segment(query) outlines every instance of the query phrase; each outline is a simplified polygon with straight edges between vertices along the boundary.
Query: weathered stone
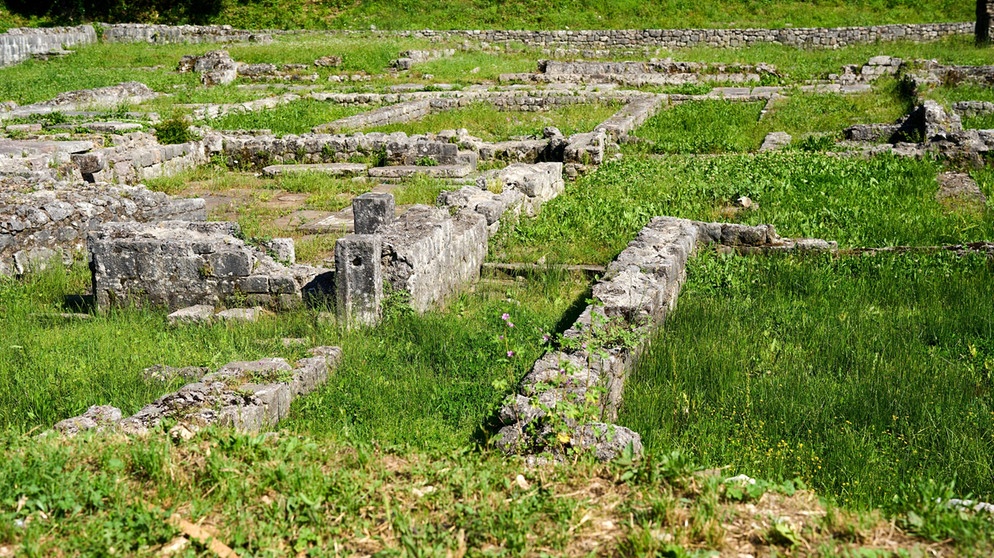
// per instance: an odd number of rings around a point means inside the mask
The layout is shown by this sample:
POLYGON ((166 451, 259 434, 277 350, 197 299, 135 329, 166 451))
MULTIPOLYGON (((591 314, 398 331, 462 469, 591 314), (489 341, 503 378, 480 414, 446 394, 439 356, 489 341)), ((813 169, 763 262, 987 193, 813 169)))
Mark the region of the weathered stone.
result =
POLYGON ((308 172, 316 172, 335 176, 346 177, 361 176, 367 174, 368 165, 360 163, 319 163, 315 164, 277 165, 267 166, 261 170, 267 176, 278 176, 286 174, 308 172))
POLYGON ((268 251, 277 262, 287 265, 293 265, 296 263, 295 252, 295 246, 293 238, 274 238, 262 243, 263 247, 268 251))
POLYGON ((987 199, 976 182, 970 175, 963 173, 946 172, 938 175, 939 189, 934 197, 938 202, 950 209, 962 209, 976 211, 983 211, 986 205, 987 199))
POLYGON ((233 308, 222 311, 215 314, 215 318, 222 321, 231 322, 257 322, 265 311, 260 307, 254 307, 250 308, 233 308))
POLYGON ((211 321, 214 316, 214 307, 211 305, 196 305, 184 308, 175 311, 168 315, 167 319, 170 324, 191 323, 203 323, 211 321))
POLYGON ((464 210, 452 217, 447 210, 417 205, 380 230, 383 237, 383 277, 396 290, 404 290, 411 294, 411 304, 417 311, 422 312, 479 278, 481 264, 486 255, 488 235, 485 218, 475 212, 464 210))
POLYGON ((783 149, 791 143, 792 137, 788 134, 784 132, 770 132, 765 138, 759 150, 760 152, 777 151, 783 149))
POLYGON ((82 431, 95 429, 99 431, 112 427, 122 420, 122 412, 117 407, 106 406, 92 406, 82 415, 64 420, 54 425, 54 429, 59 432, 68 437, 73 437, 82 431))
POLYGON ((336 293, 336 311, 339 322, 348 326, 361 325, 374 325, 379 321, 383 294, 383 272, 381 258, 383 246, 381 236, 372 234, 353 234, 340 238, 336 243, 335 253, 336 273, 335 281, 336 293))
POLYGON ((382 227, 392 222, 395 217, 395 200, 393 194, 369 192, 354 198, 352 204, 354 220, 354 229, 356 234, 374 234, 382 227))
POLYGON ((369 176, 373 178, 392 179, 408 178, 418 174, 422 174, 434 178, 462 178, 467 176, 475 170, 469 165, 444 165, 428 166, 406 165, 374 167, 368 170, 369 176))

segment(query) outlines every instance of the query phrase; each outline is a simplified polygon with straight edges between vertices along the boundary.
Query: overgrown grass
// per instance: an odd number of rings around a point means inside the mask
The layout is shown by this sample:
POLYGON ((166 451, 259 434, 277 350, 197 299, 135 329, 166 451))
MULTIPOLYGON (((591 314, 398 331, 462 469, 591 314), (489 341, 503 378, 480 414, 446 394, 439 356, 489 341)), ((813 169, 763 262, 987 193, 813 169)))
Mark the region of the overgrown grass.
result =
MULTIPOLYGON (((979 215, 946 212, 933 198, 937 189, 936 176, 943 169, 937 162, 883 156, 870 159, 839 158, 799 151, 751 156, 733 155, 710 157, 677 156, 633 157, 603 165, 599 170, 567 186, 567 193, 545 205, 536 220, 526 220, 502 230, 499 244, 492 250, 491 258, 512 261, 534 261, 545 255, 549 260, 580 263, 608 263, 653 216, 664 215, 709 221, 732 221, 750 224, 772 223, 783 236, 826 238, 846 246, 932 245, 994 239, 994 222, 989 211, 979 215), (747 196, 760 205, 757 211, 734 211, 729 206, 741 196, 747 196)), ((983 178, 980 183, 990 196, 992 181, 983 178)))
POLYGON ((253 2, 228 4, 216 21, 249 28, 342 28, 367 29, 372 25, 382 29, 602 29, 698 27, 726 27, 841 26, 892 23, 947 21, 972 21, 974 14, 972 6, 947 0, 929 0, 924 2, 868 0, 845 2, 834 0, 763 2, 736 0, 704 4, 669 0, 648 5, 630 0, 615 0, 604 2, 555 0, 551 2, 524 1, 511 3, 498 3, 485 0, 460 0, 445 3, 412 1, 388 2, 381 0, 364 1, 348 6, 342 4, 320 5, 301 1, 258 0, 253 2))
POLYGON ((443 180, 430 177, 424 174, 417 174, 406 180, 396 189, 392 192, 395 197, 396 203, 400 205, 420 204, 431 205, 435 205, 437 198, 442 191, 453 189, 453 185, 443 180))
POLYGON ((761 143, 764 135, 757 124, 764 103, 743 103, 720 100, 690 101, 661 111, 635 131, 637 136, 652 143, 648 150, 657 153, 700 153, 707 154, 756 151, 761 143))
POLYGON ((303 99, 262 111, 232 114, 207 122, 210 127, 221 130, 254 129, 268 129, 278 136, 289 134, 300 134, 310 132, 313 127, 362 112, 363 108, 343 106, 339 104, 308 99, 303 99))
POLYGON ((743 473, 764 478, 800 478, 823 493, 837 495, 843 505, 883 506, 904 489, 930 479, 940 484, 956 482, 956 491, 989 501, 994 497, 994 458, 989 451, 994 435, 994 299, 989 295, 994 266, 986 257, 962 258, 946 254, 833 258, 829 256, 744 258, 703 254, 691 264, 678 311, 672 315, 627 384, 622 423, 640 432, 649 448, 685 447, 705 466, 730 466, 729 474, 743 473))
POLYGON ((487 103, 479 103, 463 108, 431 114, 416 121, 375 127, 370 131, 391 132, 402 131, 408 134, 434 133, 442 130, 464 128, 468 129, 469 133, 486 141, 503 141, 516 136, 540 136, 544 127, 556 126, 567 136, 577 133, 590 131, 617 111, 618 105, 606 103, 597 103, 586 105, 573 105, 551 109, 546 111, 502 111, 487 103))
POLYGON ((634 135, 651 142, 640 149, 654 153, 703 153, 707 154, 757 151, 767 133, 778 131, 786 132, 799 139, 811 134, 827 133, 837 135, 846 127, 859 123, 892 122, 907 112, 909 104, 901 98, 895 80, 889 80, 878 85, 875 92, 852 95, 828 94, 807 94, 796 91, 790 92, 787 97, 774 102, 771 110, 760 119, 764 103, 745 103, 720 100, 709 100, 685 102, 662 110, 637 130, 634 135))
POLYGON ((418 316, 398 302, 388 305, 386 321, 375 329, 348 332, 318 321, 316 311, 300 311, 261 320, 256 324, 168 327, 163 311, 124 308, 96 315, 87 320, 60 319, 64 296, 86 292, 88 275, 83 268, 70 271, 55 269, 22 280, 0 279, 0 327, 5 331, 0 360, 0 432, 9 434, 49 427, 57 421, 80 413, 93 404, 112 404, 129 414, 178 385, 141 379, 141 370, 154 364, 217 367, 229 361, 276 356, 299 359, 304 349, 284 347, 281 337, 305 338, 308 346, 335 344, 344 347, 343 363, 324 388, 297 403, 285 429, 347 439, 401 443, 427 448, 468 444, 482 434, 478 430, 545 348, 542 335, 553 330, 566 310, 583 297, 586 285, 581 278, 553 271, 533 276, 530 281, 479 285, 475 293, 452 298, 447 309, 418 316), (508 329, 500 317, 506 312, 513 316, 516 327, 508 329))

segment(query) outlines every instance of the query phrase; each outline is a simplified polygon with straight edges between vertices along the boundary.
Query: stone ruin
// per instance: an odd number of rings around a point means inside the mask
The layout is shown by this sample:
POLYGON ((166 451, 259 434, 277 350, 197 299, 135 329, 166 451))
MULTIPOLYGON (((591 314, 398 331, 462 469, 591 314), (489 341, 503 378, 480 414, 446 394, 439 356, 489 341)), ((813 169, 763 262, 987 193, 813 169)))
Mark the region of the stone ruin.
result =
MULTIPOLYGON (((278 65, 265 63, 257 64, 247 64, 234 61, 226 50, 209 51, 202 56, 190 55, 183 56, 178 63, 177 71, 181 73, 192 72, 200 74, 201 83, 206 86, 225 85, 233 82, 239 77, 255 80, 306 81, 317 81, 317 74, 305 73, 310 67, 305 64, 288 64, 278 65)), ((327 57, 319 60, 321 64, 316 61, 315 65, 330 65, 335 61, 327 57)))
POLYGON ((231 362, 172 393, 166 394, 125 419, 120 410, 110 406, 92 406, 82 415, 61 421, 54 426, 55 430, 67 436, 74 436, 83 431, 113 431, 134 435, 144 435, 170 421, 170 435, 181 438, 189 438, 199 430, 212 425, 230 427, 242 432, 252 433, 271 428, 288 415, 293 400, 314 390, 326 382, 329 375, 337 366, 341 358, 341 349, 337 347, 317 347, 310 350, 310 356, 299 360, 293 365, 281 358, 270 358, 247 362, 231 362))
POLYGON ((238 238, 240 231, 236 223, 214 222, 164 221, 152 224, 108 222, 89 235, 87 242, 93 279, 93 291, 98 308, 119 305, 151 305, 175 310, 197 305, 233 304, 287 309, 300 306, 306 297, 322 298, 332 292, 333 281, 331 271, 306 265, 294 265, 293 242, 289 239, 275 239, 267 245, 253 246, 238 238))
POLYGON ((495 442, 504 453, 533 456, 547 454, 556 459, 564 459, 568 450, 589 450, 601 461, 611 460, 630 450, 639 455, 642 450, 640 434, 615 424, 627 375, 633 369, 651 334, 675 307, 686 273, 686 264, 699 247, 709 245, 743 251, 835 251, 838 244, 818 239, 786 239, 779 236, 772 225, 751 226, 721 223, 708 223, 658 216, 651 221, 608 267, 605 274, 592 288, 593 301, 563 335, 564 342, 559 350, 546 353, 520 383, 518 392, 497 413, 501 426, 495 442), (589 407, 583 419, 575 419, 567 407, 589 407), (633 337, 640 340, 634 345, 629 344, 633 337))

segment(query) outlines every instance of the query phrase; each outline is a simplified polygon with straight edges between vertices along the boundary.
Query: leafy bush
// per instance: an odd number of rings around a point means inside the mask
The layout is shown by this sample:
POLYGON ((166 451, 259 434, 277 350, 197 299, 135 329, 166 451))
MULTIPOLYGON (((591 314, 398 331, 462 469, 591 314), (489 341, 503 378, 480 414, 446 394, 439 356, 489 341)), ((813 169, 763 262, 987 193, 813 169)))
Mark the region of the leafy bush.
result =
POLYGON ((189 130, 187 121, 178 115, 163 121, 155 127, 155 134, 160 144, 177 144, 189 142, 195 139, 193 135, 189 130))

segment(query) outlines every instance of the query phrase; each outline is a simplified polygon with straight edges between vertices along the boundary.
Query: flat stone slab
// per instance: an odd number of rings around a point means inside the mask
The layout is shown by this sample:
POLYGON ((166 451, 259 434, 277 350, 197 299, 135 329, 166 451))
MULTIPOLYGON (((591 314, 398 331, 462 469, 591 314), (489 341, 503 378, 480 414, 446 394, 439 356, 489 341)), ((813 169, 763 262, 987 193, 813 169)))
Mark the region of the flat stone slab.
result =
POLYGON ((939 188, 935 196, 936 201, 951 209, 959 208, 980 211, 984 209, 987 199, 976 182, 966 173, 944 172, 938 176, 939 188))
POLYGON ((225 322, 257 322, 265 312, 262 308, 257 306, 252 308, 234 308, 222 311, 215 314, 215 318, 225 322))
POLYGON ((143 130, 143 125, 142 124, 130 122, 95 122, 86 124, 82 126, 93 132, 98 133, 104 133, 119 134, 134 131, 143 130))
POLYGON ((350 206, 346 209, 312 222, 301 225, 299 229, 305 232, 342 233, 350 233, 354 232, 354 218, 350 206))
POLYGON ((25 140, 0 140, 0 156, 22 157, 50 153, 57 153, 59 152, 73 154, 86 152, 95 148, 95 144, 91 141, 47 141, 25 140))
POLYGON ((214 315, 214 307, 211 305, 196 305, 180 309, 168 315, 167 319, 170 324, 193 323, 205 323, 211 321, 214 315))
POLYGON ((277 165, 266 166, 262 171, 265 176, 273 177, 285 174, 311 172, 318 172, 334 176, 347 177, 362 176, 367 174, 368 165, 360 163, 319 163, 317 164, 277 165))
POLYGON ((430 177, 437 178, 464 178, 474 171, 472 165, 447 165, 427 166, 401 165, 397 166, 375 167, 369 169, 369 176, 375 178, 395 179, 411 177, 417 174, 424 174, 430 177))

